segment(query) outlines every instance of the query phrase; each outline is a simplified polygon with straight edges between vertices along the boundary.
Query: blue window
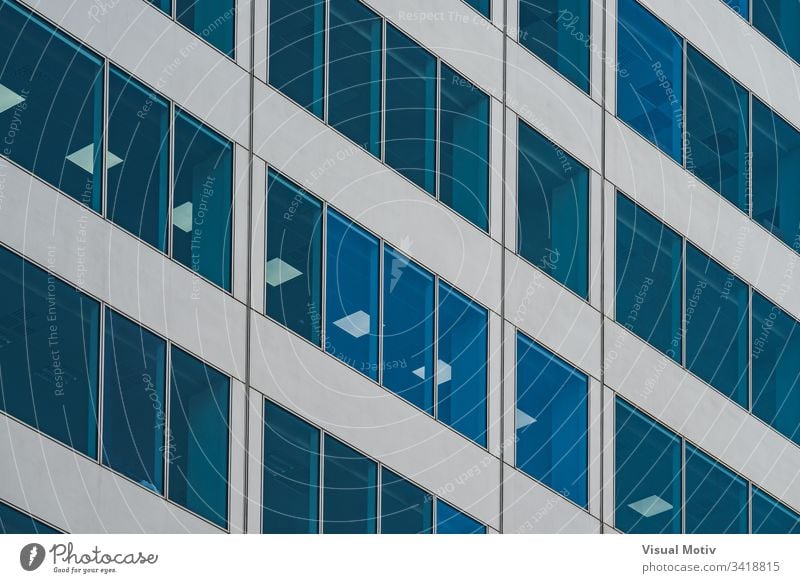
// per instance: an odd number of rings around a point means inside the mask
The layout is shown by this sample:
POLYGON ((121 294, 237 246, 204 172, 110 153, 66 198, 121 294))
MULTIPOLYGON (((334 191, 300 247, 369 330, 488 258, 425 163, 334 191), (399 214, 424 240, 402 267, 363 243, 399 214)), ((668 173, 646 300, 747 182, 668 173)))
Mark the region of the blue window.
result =
POLYGON ((267 210, 266 314, 315 344, 320 345, 321 327, 322 262, 322 204, 290 181, 270 170, 268 179, 267 210))
POLYGON ((758 488, 753 485, 752 490, 752 533, 759 534, 800 534, 800 515, 776 500, 758 488))
POLYGON ((484 525, 456 509, 442 500, 437 499, 436 508, 436 530, 437 534, 486 534, 486 528, 484 525))
POLYGON ((283 93, 321 119, 324 113, 325 12, 325 0, 269 0, 269 83, 283 93))
POLYGON ((692 534, 746 534, 748 530, 748 485, 746 481, 692 446, 686 443, 686 473, 685 532, 692 534))
POLYGON ((675 360, 681 363, 682 263, 682 240, 680 236, 620 193, 617 198, 616 269, 616 320, 627 328, 675 360))
POLYGON ((235 21, 234 8, 235 0, 176 0, 176 17, 178 21, 196 34, 228 56, 233 58, 234 52, 234 28, 235 21))
POLYGON ((106 308, 105 323, 104 390, 103 397, 103 463, 143 486, 158 493, 163 493, 165 415, 166 343, 162 339, 115 312, 106 308))
POLYGON ((319 478, 320 458, 319 454, 320 434, 318 430, 280 407, 266 401, 264 410, 265 420, 264 436, 263 517, 263 533, 286 534, 318 533, 319 497, 319 478))
POLYGON ((171 16, 172 8, 172 0, 147 0, 152 4, 166 14, 171 16))
POLYGON ((371 534, 377 531, 377 464, 334 438, 326 435, 324 441, 324 503, 323 532, 337 534, 371 534))
POLYGON ((447 65, 441 64, 440 128, 440 200, 484 231, 488 229, 489 153, 489 115, 490 97, 447 65))
POLYGON ((749 21, 749 6, 750 0, 723 0, 723 2, 729 6, 733 10, 745 19, 749 21))
POLYGON ((589 63, 591 39, 590 32, 590 0, 519 0, 519 42, 559 72, 585 92, 589 92, 589 63))
POLYGON ((378 361, 378 310, 380 278, 379 273, 379 240, 335 211, 329 208, 327 218, 327 273, 325 331, 325 350, 339 359, 377 381, 378 361))
POLYGON ((5 134, 0 153, 93 210, 101 212, 103 111, 103 60, 9 0, 0 0, 0 54, 4 55, 0 71, 0 122, 5 134))
POLYGON ((588 169, 549 140, 520 120, 518 142, 518 233, 517 242, 519 254, 582 297, 588 298, 588 236, 589 174, 588 169))
POLYGON ((171 350, 171 382, 169 428, 169 441, 166 448, 169 471, 169 498, 174 501, 222 527, 227 529, 228 503, 228 485, 229 431, 228 427, 230 382, 229 378, 181 350, 173 346, 171 350))
POLYGON ((59 534, 59 532, 36 519, 12 507, 0 502, 0 534, 59 534))
POLYGON ((437 418, 485 448, 486 442, 487 414, 486 410, 487 388, 487 339, 488 317, 487 311, 445 283, 439 282, 438 344, 438 359, 435 376, 438 393, 437 404, 437 418))
POLYGON ((618 48, 617 116, 667 154, 680 163, 682 162, 682 127, 683 105, 682 68, 683 40, 634 0, 618 0, 618 48))
POLYGON ((436 191, 436 116, 437 60, 428 52, 391 25, 387 23, 386 54, 386 87, 384 161, 433 196, 436 191))
POLYGON ((681 440, 674 434, 647 416, 641 413, 620 399, 616 399, 615 470, 615 525, 621 532, 636 534, 679 534, 681 530, 681 440))
POLYGON ((518 332, 517 339, 516 403, 515 418, 516 442, 516 466, 582 507, 588 506, 588 378, 558 357, 518 332))
POLYGON ((490 18, 490 6, 491 0, 464 0, 467 4, 471 6, 480 13, 487 18, 490 18))
POLYGON ((432 532, 432 496, 388 469, 382 467, 381 480, 381 534, 428 534, 432 532))
POLYGON ((0 403, 2 410, 59 441, 93 458, 97 456, 97 418, 100 309, 98 302, 0 246, 0 388, 0 403))
POLYGON ((795 0, 752 0, 752 17, 753 25, 782 50, 796 60, 800 62, 800 33, 796 25, 800 20, 800 4, 795 0))

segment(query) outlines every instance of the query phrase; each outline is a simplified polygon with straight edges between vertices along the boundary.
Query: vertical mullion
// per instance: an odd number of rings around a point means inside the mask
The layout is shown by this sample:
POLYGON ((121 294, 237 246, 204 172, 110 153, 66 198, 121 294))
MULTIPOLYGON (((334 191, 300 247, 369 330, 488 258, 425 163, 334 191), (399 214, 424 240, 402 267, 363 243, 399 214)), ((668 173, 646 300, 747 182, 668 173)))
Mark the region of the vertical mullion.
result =
POLYGON ((101 199, 100 212, 103 217, 106 217, 107 205, 108 182, 107 161, 108 144, 110 123, 109 96, 109 78, 110 64, 108 60, 104 58, 103 69, 103 100, 101 118, 102 129, 101 132, 101 161, 100 178, 101 182, 100 189, 100 197, 101 199))
POLYGON ((435 150, 435 163, 434 174, 435 178, 434 191, 434 198, 440 200, 441 150, 441 104, 442 82, 441 73, 442 69, 441 65, 441 61, 437 56, 436 61, 436 86, 434 103, 435 105, 435 126, 434 130, 435 150))
POLYGON ((382 511, 381 495, 382 487, 382 472, 383 468, 382 463, 378 462, 376 463, 377 469, 376 490, 375 494, 377 498, 376 503, 376 534, 380 534, 382 530, 382 521, 381 517, 382 511))
POLYGON ((98 419, 96 428, 97 452, 96 458, 101 465, 103 464, 103 416, 105 381, 104 383, 105 369, 104 363, 105 357, 105 346, 106 336, 105 331, 106 311, 106 307, 104 303, 100 301, 99 344, 98 379, 98 388, 97 392, 98 398, 96 405, 96 414, 98 419))
POLYGON ((327 223, 328 207, 327 203, 323 201, 321 212, 322 212, 321 253, 321 271, 320 284, 321 295, 320 300, 319 319, 320 341, 323 352, 327 352, 326 347, 327 342, 326 335, 326 327, 325 322, 327 307, 327 233, 328 227, 327 223))
POLYGON ((686 277, 687 273, 687 243, 685 237, 681 237, 682 242, 681 273, 681 329, 679 334, 681 342, 681 365, 688 369, 687 352, 686 348, 688 332, 686 313, 687 301, 686 303, 687 281, 686 277))
POLYGON ((330 1, 324 0, 323 37, 324 50, 323 79, 322 90, 323 98, 323 121, 328 124, 329 103, 330 99, 329 90, 329 72, 330 50, 330 1))
POLYGON ((172 258, 173 252, 173 218, 174 196, 174 186, 177 172, 175 162, 175 141, 176 117, 177 113, 174 102, 170 99, 169 104, 168 143, 168 177, 169 175, 167 198, 168 203, 166 233, 166 248, 167 256, 172 258))
POLYGON ((681 437, 681 494, 680 498, 681 502, 681 534, 686 533, 686 502, 687 498, 686 491, 686 440, 681 437))
POLYGON ((746 184, 746 200, 748 216, 752 219, 753 215, 753 128, 753 94, 748 89, 748 148, 746 184))
POLYGON ((747 407, 748 412, 752 412, 752 378, 753 374, 752 369, 753 363, 752 354, 753 332, 753 291, 752 287, 748 285, 748 352, 747 356, 748 362, 748 372, 747 395, 748 400, 747 407))
POLYGON ((379 140, 380 148, 379 159, 385 162, 386 140, 386 112, 387 82, 388 78, 387 67, 387 23, 385 18, 382 18, 381 63, 381 97, 380 126, 379 130, 380 134, 379 140))
POLYGON ((434 297, 433 308, 434 312, 433 317, 434 328, 433 333, 433 359, 431 375, 433 386, 432 414, 434 419, 438 419, 438 380, 439 326, 440 309, 439 302, 440 301, 439 292, 440 281, 438 275, 434 275, 434 297))
POLYGON ((324 470, 325 466, 324 462, 325 450, 324 452, 325 432, 320 429, 319 432, 319 445, 318 468, 318 499, 317 534, 324 534, 324 470))
POLYGON ((378 287, 378 311, 377 342, 378 342, 376 379, 379 385, 383 385, 383 372, 384 367, 383 350, 384 305, 385 300, 384 295, 384 276, 385 264, 384 260, 385 246, 383 238, 379 239, 379 265, 378 276, 379 280, 378 287))
POLYGON ((694 169, 689 169, 688 166, 687 154, 688 150, 687 113, 688 75, 688 42, 683 38, 682 47, 683 47, 682 54, 682 86, 681 139, 681 147, 682 167, 688 170, 694 175, 694 169))
POLYGON ((169 500, 169 473, 171 458, 171 429, 169 421, 170 415, 171 399, 172 377, 171 370, 172 364, 171 354, 172 343, 168 339, 166 342, 165 377, 166 375, 164 402, 164 410, 162 446, 163 449, 162 454, 164 492, 163 496, 169 500))

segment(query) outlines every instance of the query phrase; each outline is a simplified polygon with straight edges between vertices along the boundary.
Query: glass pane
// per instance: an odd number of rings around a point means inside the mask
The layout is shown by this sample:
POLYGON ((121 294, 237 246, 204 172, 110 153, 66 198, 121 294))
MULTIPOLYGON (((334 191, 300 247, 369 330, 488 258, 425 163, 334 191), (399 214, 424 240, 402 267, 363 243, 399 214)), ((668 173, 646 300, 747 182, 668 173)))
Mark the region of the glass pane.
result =
POLYGON ((173 257, 185 266, 224 289, 230 291, 231 260, 232 170, 232 144, 180 110, 175 118, 175 173, 174 200, 172 213, 173 257))
POLYGON ((0 153, 93 210, 101 212, 103 108, 103 60, 10 1, 0 0, 0 55, 4 55, 0 73, 0 127, 7 128, 0 153))
POLYGON ((616 262, 616 319, 621 324, 677 362, 681 363, 682 261, 682 241, 681 237, 620 193, 617 198, 616 262))
POLYGON ((641 413, 620 399, 616 399, 615 470, 615 525, 621 532, 636 534, 677 534, 681 532, 681 440, 674 434, 647 416, 641 413))
POLYGON ((486 534, 486 527, 482 524, 439 499, 437 499, 436 508, 436 534, 486 534))
POLYGON ((171 17, 171 0, 147 0, 152 4, 171 17))
POLYGON ((170 432, 167 447, 167 459, 169 470, 169 498, 174 501, 226 529, 228 517, 229 402, 230 378, 172 345, 171 354, 170 432))
POLYGON ((169 175, 169 103, 115 67, 111 66, 109 76, 109 149, 116 153, 114 157, 108 156, 106 162, 108 170, 107 216, 119 226, 160 250, 166 252, 169 175))
POLYGON ((437 61, 430 53, 400 32, 393 25, 387 24, 386 55, 385 162, 422 188, 431 194, 435 194, 436 138, 436 113, 437 61))
POLYGON ((747 482, 697 449, 686 443, 686 500, 685 507, 686 517, 685 532, 693 534, 746 534, 748 530, 748 486, 747 482))
POLYGON ((0 246, 0 381, 0 394, 2 410, 59 441, 93 458, 97 458, 97 417, 100 308, 98 302, 0 246))
POLYGON ((162 339, 115 312, 106 308, 103 410, 103 463, 143 486, 158 493, 163 492, 165 414, 166 344, 162 339))
POLYGON ((377 464, 329 435, 325 435, 324 452, 324 516, 323 532, 330 534, 376 534, 377 524, 376 512, 377 500, 377 464))
POLYGON ((319 479, 319 451, 320 435, 317 429, 280 407, 266 401, 265 406, 263 500, 263 533, 298 534, 318 532, 319 479))
POLYGON ((438 393, 437 418, 485 448, 486 442, 487 413, 486 409, 487 387, 487 339, 488 317, 486 310, 470 300, 447 284, 439 282, 438 344, 438 358, 436 374, 438 393))
POLYGON ((759 534, 800 534, 800 515, 754 486, 752 486, 752 533, 759 534))
POLYGON ((383 306, 384 312, 383 331, 383 385, 428 413, 433 415, 434 280, 435 276, 386 244, 384 254, 383 306))
POLYGON ((634 0, 618 0, 618 45, 617 116, 676 161, 682 162, 682 129, 683 107, 682 66, 683 40, 634 0))
POLYGON ((382 54, 382 19, 357 0, 330 0, 329 79, 329 123, 375 156, 380 157, 380 150, 382 54))
POLYGON ((753 25, 772 41, 782 50, 786 52, 794 59, 800 61, 800 32, 796 24, 800 21, 800 3, 796 0, 752 0, 752 17, 753 25))
POLYGON ((176 0, 176 18, 180 23, 228 56, 232 58, 234 54, 235 0, 176 0))
POLYGON ((440 156, 440 178, 439 193, 441 201, 484 231, 488 229, 489 151, 489 97, 454 70, 443 64, 441 68, 440 156))
POLYGON ((0 503, 0 534, 59 534, 59 532, 34 518, 6 504, 0 503))
POLYGON ((516 405, 515 418, 516 442, 516 464, 520 469, 584 508, 588 505, 588 378, 555 355, 518 332, 517 337, 516 405))
POLYGON ((490 18, 490 6, 491 0, 465 0, 466 3, 474 8, 484 16, 487 18, 490 18))
POLYGON ((378 309, 380 277, 379 272, 379 240, 335 211, 329 208, 327 217, 326 331, 325 350, 352 367, 377 381, 378 359, 378 309))
POLYGON ((589 174, 588 169, 538 132, 520 120, 518 142, 518 250, 519 254, 585 299, 588 297, 588 222, 589 174))
POLYGON ((381 481, 381 534, 428 534, 432 532, 432 522, 433 496, 387 469, 383 467, 381 481))
POLYGON ((322 277, 322 203, 277 173, 270 171, 268 179, 267 212, 266 314, 315 344, 320 345, 322 277))

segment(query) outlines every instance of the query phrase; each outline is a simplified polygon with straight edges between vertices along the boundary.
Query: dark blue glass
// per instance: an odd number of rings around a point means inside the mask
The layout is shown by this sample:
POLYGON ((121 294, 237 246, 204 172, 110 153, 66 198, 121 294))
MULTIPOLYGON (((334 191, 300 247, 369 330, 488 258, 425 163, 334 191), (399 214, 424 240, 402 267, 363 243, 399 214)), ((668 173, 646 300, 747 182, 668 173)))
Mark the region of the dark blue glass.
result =
POLYGON ((456 509, 442 500, 437 499, 436 508, 436 534, 486 534, 486 528, 484 525, 456 509))
POLYGON ((484 231, 488 229, 489 153, 489 115, 490 97, 448 66, 441 63, 440 127, 440 165, 439 196, 441 201, 484 231))
POLYGON ((152 4, 158 8, 167 15, 171 16, 172 0, 147 0, 152 4))
POLYGON ((800 515, 788 507, 773 498, 753 485, 752 490, 752 533, 757 534, 800 534, 800 515))
POLYGON ((588 377, 522 334, 517 333, 516 403, 515 416, 516 446, 516 466, 528 474, 586 509, 588 502, 588 377))
POLYGON ((375 380, 378 376, 378 312, 380 277, 379 272, 379 240, 329 207, 327 217, 327 243, 326 258, 327 264, 326 283, 325 350, 347 364, 375 380))
POLYGON ((752 25, 761 32, 781 49, 797 61, 800 61, 800 30, 797 25, 800 20, 800 3, 796 0, 752 0, 752 25))
POLYGON ((585 299, 588 297, 588 237, 589 173, 588 169, 549 140, 520 120, 518 139, 518 182, 517 189, 518 231, 517 242, 519 254, 585 299))
POLYGON ((617 198, 616 263, 616 319, 621 324, 677 362, 681 363, 682 275, 682 240, 680 236, 620 193, 617 198))
POLYGON ((721 0, 726 4, 733 10, 738 14, 744 18, 745 20, 749 20, 749 6, 750 0, 721 0))
POLYGON ((433 397, 434 293, 434 276, 404 255, 386 245, 384 250, 383 317, 383 385, 428 413, 433 415, 433 397))
POLYGON ((36 519, 12 507, 0 502, 0 534, 60 534, 59 532, 36 519))
POLYGON ((324 436, 324 503, 323 532, 329 534, 372 534, 377 532, 377 464, 329 435, 324 436))
POLYGON ((107 308, 105 318, 104 388, 103 397, 103 441, 102 460, 104 464, 154 492, 163 493, 165 446, 164 442, 166 419, 165 393, 166 375, 166 344, 164 340, 107 308))
POLYGON ((428 534, 432 532, 432 523, 433 497, 425 491, 404 479, 390 470, 383 467, 381 477, 381 534, 428 534))
POLYGON ((264 412, 265 418, 264 436, 263 513, 263 533, 284 534, 318 533, 320 460, 319 451, 320 435, 318 430, 286 410, 266 401, 264 412))
POLYGON ((97 458, 97 411, 99 366, 100 307, 99 303, 15 254, 0 247, 0 393, 2 410, 70 447, 92 458, 97 458))
POLYGON ((623 532, 634 534, 679 534, 681 530, 681 439, 649 417, 617 398, 615 411, 616 421, 615 444, 615 500, 615 527, 623 532))
POLYGON ((682 70, 683 40, 635 0, 618 0, 618 37, 617 116, 679 163, 682 162, 683 91, 682 70))
POLYGON ((491 0, 464 0, 467 4, 471 6, 486 18, 490 18, 491 0))
POLYGON ((177 21, 231 58, 234 56, 235 6, 235 0, 176 0, 176 15, 177 21))
POLYGON ((0 118, 4 136, 0 153, 93 210, 101 212, 103 111, 103 60, 10 0, 0 0, 0 118))
POLYGON ((321 341, 322 247, 322 203, 276 172, 270 170, 268 176, 266 245, 266 314, 318 346, 321 341))
POLYGON ((710 458, 699 450, 686 443, 686 471, 685 532, 691 534, 746 534, 748 530, 748 482, 710 458))
POLYGON ((222 527, 227 528, 228 520, 229 401, 230 397, 230 378, 174 346, 171 347, 171 384, 169 426, 169 440, 167 444, 167 460, 169 471, 169 498, 179 504, 222 527))

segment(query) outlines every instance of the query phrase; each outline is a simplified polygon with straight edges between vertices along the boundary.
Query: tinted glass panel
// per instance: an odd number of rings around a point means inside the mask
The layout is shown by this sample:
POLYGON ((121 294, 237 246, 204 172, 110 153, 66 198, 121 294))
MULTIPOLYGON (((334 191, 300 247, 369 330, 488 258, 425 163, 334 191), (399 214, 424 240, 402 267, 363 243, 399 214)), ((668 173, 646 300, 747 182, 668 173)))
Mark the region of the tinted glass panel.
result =
POLYGON ((752 532, 758 534, 800 534, 800 515, 754 486, 752 486, 752 532))
POLYGON ((687 443, 686 448, 686 501, 685 506, 686 518, 685 533, 700 534, 746 534, 748 530, 748 486, 747 482, 687 443))
POLYGON ((436 508, 436 530, 437 534, 485 534, 486 530, 485 526, 472 518, 454 508, 441 500, 437 499, 436 508))
POLYGON ((376 532, 377 524, 376 514, 377 498, 377 464, 332 437, 325 435, 324 484, 324 532, 338 534, 371 534, 376 532))
POLYGON ((235 23, 234 12, 235 0, 176 0, 176 16, 178 21, 212 45, 230 57, 234 55, 234 27, 235 23))
POLYGON ((432 532, 432 496, 423 490, 383 467, 381 481, 381 532, 385 534, 427 534, 432 532))
POLYGON ((723 0, 723 2, 745 19, 749 19, 749 6, 750 0, 723 0))
POLYGON ((796 0, 752 0, 752 15, 753 25, 780 48, 796 60, 800 60, 800 31, 796 25, 800 20, 800 3, 796 0))
POLYGON ((161 10, 168 15, 171 15, 171 0, 147 0, 152 4, 161 10))
POLYGON ((59 532, 32 517, 5 504, 0 503, 0 534, 59 534, 59 532))
POLYGON ((490 18, 490 0, 465 0, 466 3, 474 8, 484 16, 487 18, 490 18))

